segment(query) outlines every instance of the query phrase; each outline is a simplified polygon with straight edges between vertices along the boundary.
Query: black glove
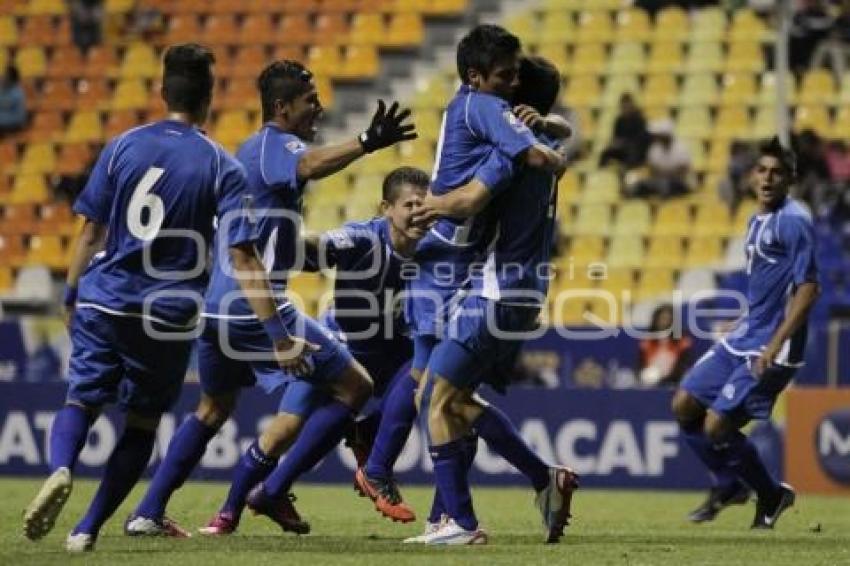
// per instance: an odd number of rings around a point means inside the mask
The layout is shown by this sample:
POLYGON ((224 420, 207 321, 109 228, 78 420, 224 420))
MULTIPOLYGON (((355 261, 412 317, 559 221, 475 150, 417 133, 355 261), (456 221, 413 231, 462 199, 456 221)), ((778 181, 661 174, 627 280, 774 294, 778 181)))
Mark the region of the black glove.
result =
POLYGON ((377 109, 367 130, 360 134, 358 140, 367 154, 405 140, 411 140, 417 138, 414 123, 402 124, 411 114, 410 109, 405 109, 398 113, 399 107, 398 102, 394 102, 387 112, 385 102, 379 99, 377 109))

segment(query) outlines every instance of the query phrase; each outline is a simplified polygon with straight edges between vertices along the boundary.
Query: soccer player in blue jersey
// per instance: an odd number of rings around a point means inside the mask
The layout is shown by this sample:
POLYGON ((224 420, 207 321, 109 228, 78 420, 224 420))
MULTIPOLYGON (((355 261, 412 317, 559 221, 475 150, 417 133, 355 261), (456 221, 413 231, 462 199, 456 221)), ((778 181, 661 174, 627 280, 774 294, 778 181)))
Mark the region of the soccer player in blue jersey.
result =
MULTIPOLYGON (((104 404, 117 401, 126 414, 125 428, 107 463, 101 483, 85 516, 74 528, 65 544, 69 551, 92 550, 100 528, 128 494, 149 461, 160 416, 172 405, 179 393, 189 359, 192 335, 206 282, 206 245, 212 241, 214 218, 231 218, 226 229, 218 230, 218 244, 247 266, 261 265, 253 244, 257 236, 242 211, 248 187, 242 167, 197 128, 206 120, 213 90, 213 54, 206 48, 192 43, 170 47, 165 53, 162 95, 169 109, 167 119, 131 129, 110 142, 102 152, 87 185, 73 207, 86 221, 68 272, 65 300, 73 348, 69 369, 67 402, 54 419, 50 439, 50 469, 52 473, 24 514, 24 534, 33 541, 47 535, 72 490, 71 474, 90 428, 104 404)), ((283 329, 266 276, 246 276, 244 285, 254 291, 252 306, 268 328, 283 329)), ((275 350, 286 367, 297 369, 306 363, 302 355, 285 356, 299 341, 277 332, 275 350)))
POLYGON ((340 439, 350 418, 370 397, 373 385, 367 372, 329 331, 299 312, 284 295, 288 272, 298 266, 298 238, 303 190, 307 181, 333 174, 365 154, 414 137, 413 124, 404 124, 410 111, 399 112, 395 103, 388 110, 381 101, 368 129, 357 138, 342 143, 309 149, 304 142, 314 140, 315 124, 323 111, 311 72, 295 61, 276 61, 265 68, 258 80, 265 125, 242 145, 236 156, 246 169, 263 261, 280 301, 279 312, 287 332, 304 336, 310 346, 309 367, 298 374, 281 372, 268 355, 271 344, 263 327, 249 309, 226 257, 217 256, 204 307, 205 329, 197 344, 202 395, 197 410, 178 429, 146 495, 125 527, 128 535, 185 536, 189 535, 164 516, 167 501, 201 459, 207 444, 234 410, 240 388, 258 383, 268 392, 283 392, 278 413, 257 441, 248 448, 237 466, 225 509, 201 532, 217 535, 234 531, 246 501, 253 511, 267 516, 286 530, 304 534, 310 529, 294 508, 289 490, 296 477, 312 468, 340 439), (278 466, 278 458, 292 445, 287 458, 278 466), (248 491, 263 480, 262 486, 248 497, 248 491), (324 401, 316 407, 317 396, 324 401))
POLYGON ((752 528, 771 529, 783 512, 794 504, 795 493, 791 486, 777 481, 766 468, 755 447, 740 429, 752 419, 768 419, 778 394, 790 383, 797 368, 802 365, 807 329, 807 316, 819 294, 814 229, 810 215, 803 205, 787 195, 795 174, 795 156, 775 139, 761 147, 759 158, 749 176, 760 209, 749 221, 746 238, 748 288, 746 294, 748 310, 733 330, 703 356, 685 377, 673 400, 672 408, 680 424, 684 439, 711 472, 713 486, 705 503, 690 514, 693 522, 711 521, 725 506, 746 501, 750 488, 758 495, 752 528))
MULTIPOLYGON (((471 288, 453 314, 446 334, 431 354, 424 380, 421 409, 427 417, 438 492, 425 535, 406 541, 441 545, 486 543, 487 535, 477 524, 467 478, 472 438, 481 437, 488 446, 520 470, 531 481, 546 530, 546 542, 558 542, 569 517, 571 497, 578 480, 569 469, 544 463, 528 446, 505 415, 474 394, 478 386, 486 381, 500 391, 506 386, 504 368, 512 367, 524 338, 534 330, 548 290, 548 265, 554 228, 557 179, 555 173, 521 164, 498 152, 483 167, 497 170, 491 177, 506 179, 491 188, 478 180, 441 196, 429 195, 416 219, 426 222, 437 216, 472 217, 487 209, 495 230, 482 262, 470 270, 471 288)), ((524 58, 519 68, 523 117, 536 128, 541 143, 557 146, 544 132, 546 116, 557 98, 560 74, 548 61, 537 58, 524 58)))

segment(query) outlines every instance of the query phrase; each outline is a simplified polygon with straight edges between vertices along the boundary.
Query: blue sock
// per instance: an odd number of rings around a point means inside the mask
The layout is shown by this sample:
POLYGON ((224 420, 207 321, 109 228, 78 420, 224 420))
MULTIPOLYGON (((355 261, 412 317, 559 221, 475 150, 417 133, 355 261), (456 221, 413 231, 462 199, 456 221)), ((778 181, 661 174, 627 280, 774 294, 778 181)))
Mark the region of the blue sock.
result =
POLYGON ((183 422, 170 442, 166 456, 159 466, 144 497, 135 511, 135 515, 148 518, 159 519, 164 515, 166 506, 170 497, 184 482, 203 456, 208 442, 217 432, 216 428, 208 427, 193 414, 183 422))
POLYGON ((121 504, 136 483, 146 467, 152 453, 155 439, 155 431, 127 427, 115 447, 106 465, 101 482, 84 518, 74 528, 73 533, 88 533, 96 536, 102 526, 121 504))
POLYGON ((538 455, 533 452, 504 413, 492 406, 486 406, 482 414, 473 424, 473 430, 486 442, 489 447, 515 467, 530 480, 535 491, 542 491, 549 483, 549 467, 538 455))
POLYGON ((51 473, 64 466, 73 471, 80 453, 85 445, 92 421, 87 411, 78 405, 67 404, 55 416, 51 429, 49 448, 50 452, 49 461, 49 466, 51 473))
POLYGON ((769 473, 761 459, 755 447, 744 434, 738 430, 729 435, 724 444, 717 447, 724 453, 728 467, 733 471, 757 493, 759 499, 766 501, 774 501, 780 491, 780 485, 769 473))
POLYGON ((717 449, 704 432, 700 428, 688 429, 681 428, 684 440, 709 470, 712 481, 713 487, 719 489, 725 493, 730 493, 740 488, 741 484, 736 473, 727 466, 725 455, 717 449))
MULTIPOLYGON (((439 522, 442 515, 447 513, 446 508, 443 502, 439 486, 435 488, 431 509, 427 521, 431 523, 435 523, 439 522)), ((462 438, 467 473, 470 470, 476 456, 478 447, 478 437, 473 435, 462 438)))
POLYGON ((296 442, 291 448, 282 462, 268 477, 264 482, 264 491, 270 498, 279 498, 285 495, 300 475, 309 471, 339 443, 344 435, 345 425, 352 416, 351 408, 338 401, 333 400, 316 409, 308 418, 296 442))
POLYGON ((262 481, 275 469, 278 460, 267 455, 260 449, 258 441, 254 441, 240 459, 235 468, 233 477, 226 501, 219 512, 231 514, 238 521, 244 508, 247 496, 254 487, 262 481))
POLYGON ((436 487, 446 513, 459 525, 467 530, 473 530, 477 528, 478 522, 474 512, 469 484, 467 475, 468 471, 467 464, 468 458, 464 439, 460 439, 438 446, 431 446, 429 450, 433 461, 436 487))
POLYGON ((366 474, 370 477, 385 478, 391 477, 394 465, 406 442, 411 430, 417 414, 414 398, 417 384, 413 378, 408 376, 403 376, 396 383, 388 395, 384 404, 382 416, 375 441, 365 467, 366 474))

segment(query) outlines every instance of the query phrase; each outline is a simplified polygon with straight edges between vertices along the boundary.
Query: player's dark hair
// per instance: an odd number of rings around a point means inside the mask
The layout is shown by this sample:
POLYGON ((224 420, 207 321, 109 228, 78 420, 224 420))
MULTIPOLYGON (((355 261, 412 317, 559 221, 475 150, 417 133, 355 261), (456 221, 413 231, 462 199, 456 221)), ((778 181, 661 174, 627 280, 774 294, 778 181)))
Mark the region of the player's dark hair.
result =
POLYGON ((793 151, 782 144, 778 137, 773 137, 772 139, 761 144, 759 151, 760 156, 770 156, 776 158, 782 166, 789 180, 793 181, 796 177, 796 157, 793 151))
POLYGON ((406 166, 402 166, 391 171, 384 179, 382 187, 382 199, 392 204, 399 198, 400 190, 403 185, 407 184, 427 189, 430 182, 430 177, 426 172, 418 168, 406 166))
POLYGON ((462 38, 457 47, 457 69, 461 80, 464 84, 468 83, 468 70, 474 69, 481 73, 485 78, 492 72, 497 63, 519 52, 521 48, 520 40, 502 27, 495 25, 479 25, 474 28, 462 38))
POLYGON ((207 47, 194 43, 185 43, 170 46, 165 53, 163 61, 163 72, 162 95, 170 111, 183 112, 196 115, 211 101, 214 82, 214 76, 211 68, 215 61, 214 53, 207 47))
POLYGON ((261 99, 263 121, 271 120, 274 116, 274 104, 277 99, 285 104, 290 102, 311 89, 313 76, 311 72, 299 62, 288 60, 279 60, 271 63, 264 68, 257 80, 257 87, 260 93, 261 99))
POLYGON ((547 59, 537 56, 523 56, 520 61, 519 74, 519 86, 514 93, 514 102, 531 106, 543 115, 548 114, 556 102, 560 88, 560 74, 556 67, 547 59))

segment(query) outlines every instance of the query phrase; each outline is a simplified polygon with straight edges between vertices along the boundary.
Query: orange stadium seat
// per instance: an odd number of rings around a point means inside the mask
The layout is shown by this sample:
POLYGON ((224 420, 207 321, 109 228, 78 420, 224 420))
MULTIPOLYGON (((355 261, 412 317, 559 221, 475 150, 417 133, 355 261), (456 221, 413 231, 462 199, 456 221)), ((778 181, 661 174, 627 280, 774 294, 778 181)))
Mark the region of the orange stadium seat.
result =
POLYGON ((239 78, 230 80, 227 87, 221 96, 214 98, 214 104, 225 110, 234 110, 238 109, 247 110, 257 108, 259 105, 258 95, 255 84, 254 79, 250 78, 239 78))
POLYGON ((209 4, 209 13, 214 14, 222 14, 227 15, 240 13, 244 11, 244 2, 241 0, 213 0, 209 4))
POLYGON ((227 45, 236 43, 236 39, 238 34, 238 28, 236 19, 233 15, 227 14, 220 14, 208 17, 205 23, 201 37, 203 42, 212 45, 227 45))
POLYGON ((296 44, 305 45, 313 42, 315 35, 313 31, 311 22, 307 13, 297 13, 287 13, 281 21, 277 38, 277 42, 291 45, 296 44))
POLYGON ((12 235, 0 234, 0 254, 4 259, 4 263, 12 268, 19 267, 25 263, 26 252, 21 235, 12 235))
POLYGON ((58 38, 56 31, 56 27, 53 20, 53 16, 41 14, 43 15, 30 15, 24 19, 19 38, 19 46, 38 46, 43 47, 52 46, 58 38))
POLYGON ((72 236, 74 227, 74 218, 69 205, 59 202, 46 204, 41 206, 39 214, 39 233, 44 235, 59 236, 72 236))
POLYGON ((255 45, 246 45, 239 48, 233 58, 231 63, 222 67, 221 76, 235 78, 245 78, 256 79, 263 67, 269 63, 269 60, 265 46, 257 44, 255 45))
POLYGON ((82 80, 78 82, 76 90, 75 106, 79 109, 84 110, 90 110, 99 108, 107 104, 112 95, 108 81, 104 79, 93 78, 89 80, 82 80))
POLYGON ((45 81, 38 96, 28 101, 30 111, 53 110, 66 112, 75 109, 75 91, 71 82, 66 79, 58 79, 45 81))
POLYGON ((86 59, 85 76, 88 77, 100 79, 110 76, 118 68, 119 62, 116 51, 113 46, 104 45, 91 47, 87 54, 86 59))
POLYGON ((28 140, 32 142, 57 141, 63 136, 65 127, 62 113, 58 111, 41 111, 34 115, 32 122, 29 129, 26 134, 28 140))
POLYGON ((278 31, 271 17, 260 14, 254 14, 246 17, 243 21, 239 31, 238 43, 243 44, 267 44, 274 43, 277 39, 278 35, 278 31))
POLYGON ((37 218, 35 208, 32 204, 8 204, 3 207, 3 213, 0 217, 0 233, 7 235, 22 235, 31 233, 35 231, 37 224, 37 218))
POLYGON ((140 123, 138 110, 133 109, 127 109, 123 110, 114 110, 109 112, 103 130, 103 137, 107 141, 132 128, 140 123))
POLYGON ((169 17, 167 21, 165 33, 155 42, 162 45, 181 43, 195 40, 201 36, 203 28, 198 18, 195 13, 189 13, 187 14, 176 14, 169 17))
POLYGON ((46 73, 46 77, 61 79, 76 78, 84 75, 86 64, 84 57, 78 49, 58 49, 53 51, 46 73))
POLYGON ((58 174, 76 174, 82 172, 92 162, 93 154, 90 144, 85 142, 61 144, 55 172, 58 174))
POLYGON ((349 23, 344 13, 321 13, 316 20, 314 42, 321 44, 340 44, 345 43, 349 30, 349 23))

